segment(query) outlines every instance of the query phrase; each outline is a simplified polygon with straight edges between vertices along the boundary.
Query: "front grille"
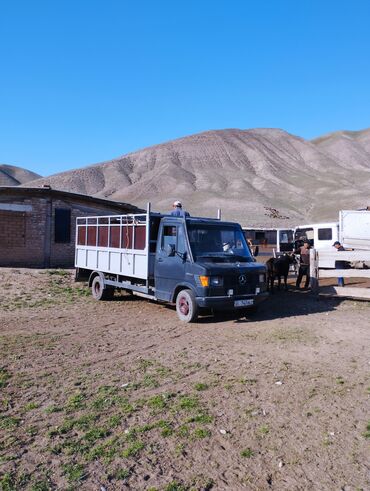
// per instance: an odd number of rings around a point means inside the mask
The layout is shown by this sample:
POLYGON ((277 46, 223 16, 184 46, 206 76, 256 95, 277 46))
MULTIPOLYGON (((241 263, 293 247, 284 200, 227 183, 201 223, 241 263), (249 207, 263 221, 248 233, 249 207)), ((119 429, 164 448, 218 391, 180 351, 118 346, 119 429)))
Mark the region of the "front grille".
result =
POLYGON ((224 278, 223 287, 210 287, 210 296, 222 296, 227 295, 227 291, 232 288, 235 296, 240 295, 255 294, 256 287, 260 286, 259 285, 259 274, 238 273, 237 275, 233 275, 225 276, 224 278), (246 278, 246 285, 241 285, 239 281, 240 274, 244 274, 246 278))

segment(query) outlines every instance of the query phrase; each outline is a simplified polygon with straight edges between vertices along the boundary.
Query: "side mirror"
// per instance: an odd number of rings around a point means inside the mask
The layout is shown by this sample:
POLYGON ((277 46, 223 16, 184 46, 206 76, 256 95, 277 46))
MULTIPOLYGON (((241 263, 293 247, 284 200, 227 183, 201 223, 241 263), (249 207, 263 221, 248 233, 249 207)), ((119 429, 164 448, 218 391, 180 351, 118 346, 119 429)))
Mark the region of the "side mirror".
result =
POLYGON ((175 244, 167 244, 166 251, 168 257, 172 257, 175 256, 175 244))
POLYGON ((254 249, 254 251, 253 255, 256 257, 258 256, 259 252, 259 246, 257 245, 254 249))

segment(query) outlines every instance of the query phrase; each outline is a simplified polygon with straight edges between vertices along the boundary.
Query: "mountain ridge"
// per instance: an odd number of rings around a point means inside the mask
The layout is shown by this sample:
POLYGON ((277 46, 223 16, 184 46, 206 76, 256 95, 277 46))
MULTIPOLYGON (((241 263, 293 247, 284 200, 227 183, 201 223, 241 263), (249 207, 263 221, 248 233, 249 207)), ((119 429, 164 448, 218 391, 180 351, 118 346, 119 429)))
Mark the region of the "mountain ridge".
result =
POLYGON ((23 168, 6 164, 0 164, 0 186, 15 186, 29 182, 42 177, 39 174, 23 168))
POLYGON ((368 205, 370 184, 370 130, 357 131, 353 137, 351 132, 337 132, 309 141, 280 129, 260 128, 245 130, 233 128, 222 130, 211 130, 151 146, 104 162, 38 179, 27 184, 34 186, 49 184, 54 188, 128 202, 141 207, 151 200, 153 209, 164 212, 169 211, 173 199, 181 199, 192 215, 215 215, 217 208, 222 207, 224 218, 236 220, 251 226, 284 226, 294 223, 337 219, 338 209, 362 207, 368 205), (274 218, 268 209, 276 209, 280 217, 286 216, 290 218, 274 218))

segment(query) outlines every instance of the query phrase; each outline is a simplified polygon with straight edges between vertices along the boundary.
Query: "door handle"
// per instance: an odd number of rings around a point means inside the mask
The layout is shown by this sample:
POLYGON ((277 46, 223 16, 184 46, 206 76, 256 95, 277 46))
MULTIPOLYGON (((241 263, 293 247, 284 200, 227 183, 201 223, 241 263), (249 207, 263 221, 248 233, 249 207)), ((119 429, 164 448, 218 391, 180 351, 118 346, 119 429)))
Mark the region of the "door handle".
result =
POLYGON ((158 262, 163 262, 163 259, 162 258, 158 258, 158 262))

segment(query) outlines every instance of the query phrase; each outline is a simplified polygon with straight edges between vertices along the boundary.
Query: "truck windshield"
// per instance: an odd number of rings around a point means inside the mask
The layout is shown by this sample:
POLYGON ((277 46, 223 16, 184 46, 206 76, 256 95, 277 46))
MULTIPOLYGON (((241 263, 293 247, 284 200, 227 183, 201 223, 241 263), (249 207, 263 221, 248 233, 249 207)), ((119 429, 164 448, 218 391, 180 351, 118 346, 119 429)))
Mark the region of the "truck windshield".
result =
POLYGON ((234 259, 240 261, 253 261, 250 251, 246 243, 242 230, 235 227, 226 225, 198 224, 188 224, 187 228, 190 245, 194 258, 225 258, 234 259))

